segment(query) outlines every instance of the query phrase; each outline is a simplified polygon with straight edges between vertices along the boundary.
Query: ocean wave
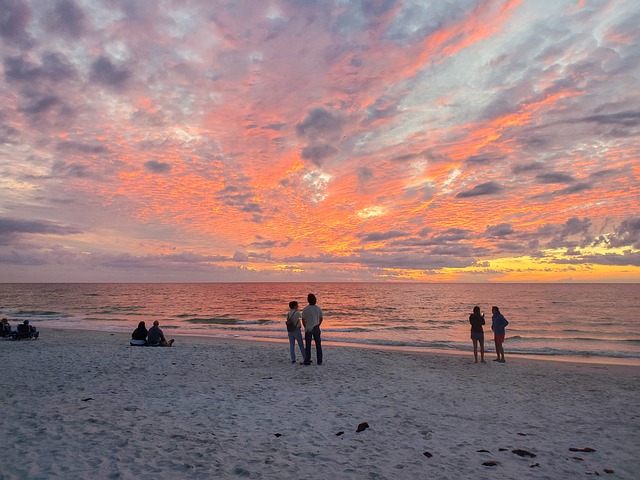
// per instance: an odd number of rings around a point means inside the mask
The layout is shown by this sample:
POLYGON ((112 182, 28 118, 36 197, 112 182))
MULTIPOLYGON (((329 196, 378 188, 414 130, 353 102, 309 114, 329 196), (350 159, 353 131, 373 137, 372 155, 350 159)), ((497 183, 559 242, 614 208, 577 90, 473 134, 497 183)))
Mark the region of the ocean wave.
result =
MULTIPOLYGON (((244 320, 230 317, 226 316, 219 316, 221 317, 199 318, 189 318, 183 321, 188 324, 205 325, 263 325, 271 322, 271 320, 244 320)), ((282 323, 284 324, 284 320, 282 323)))
POLYGON ((605 343, 626 343, 634 345, 640 344, 640 339, 629 339, 605 337, 590 337, 568 336, 564 337, 558 336, 546 336, 542 337, 536 336, 526 336, 516 335, 514 336, 507 336, 506 341, 540 342, 556 343, 571 342, 582 342, 605 343))
POLYGON ((108 317, 110 318, 97 317, 93 317, 87 316, 82 318, 83 321, 102 323, 115 322, 125 322, 129 323, 131 320, 128 318, 108 317))
POLYGON ((19 316, 24 317, 28 316, 35 317, 62 317, 68 315, 61 312, 54 311, 38 310, 18 310, 13 316, 19 316))
POLYGON ((234 318, 215 317, 213 318, 190 318, 183 321, 190 324, 209 325, 227 325, 225 324, 233 325, 237 324, 238 320, 234 318))

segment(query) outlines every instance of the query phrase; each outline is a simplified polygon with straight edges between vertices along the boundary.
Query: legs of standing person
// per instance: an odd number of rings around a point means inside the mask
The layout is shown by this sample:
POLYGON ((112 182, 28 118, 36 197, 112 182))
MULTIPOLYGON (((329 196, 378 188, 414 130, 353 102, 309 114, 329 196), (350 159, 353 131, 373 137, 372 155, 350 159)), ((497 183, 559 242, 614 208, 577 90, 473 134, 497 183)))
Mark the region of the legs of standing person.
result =
POLYGON ((315 343, 317 356, 317 364, 320 365, 322 364, 323 360, 322 348, 321 343, 321 334, 320 327, 316 326, 312 331, 313 338, 315 343))
MULTIPOLYGON (((484 356, 484 340, 478 340, 479 344, 480 344, 481 362, 481 363, 485 363, 484 356)), ((477 356, 476 359, 477 361, 477 356)))
POLYGON ((478 353, 477 349, 478 345, 478 341, 476 338, 472 338, 473 344, 474 359, 474 363, 478 363, 478 357, 477 353, 478 353))
MULTIPOLYGON (((296 332, 288 332, 287 331, 288 335, 290 350, 290 358, 292 363, 294 363, 296 359, 295 352, 295 350, 296 332)), ((303 353, 303 357, 304 359, 304 355, 303 353)))
POLYGON ((296 338, 300 351, 302 360, 304 361, 305 357, 305 349, 302 334, 301 329, 297 329, 295 333, 296 338))
POLYGON ((496 351, 497 358, 493 361, 497 361, 503 363, 505 362, 504 355, 504 350, 503 345, 504 339, 504 335, 495 335, 494 339, 495 343, 496 351))
POLYGON ((305 330, 305 347, 304 364, 306 365, 310 365, 311 350, 312 332, 306 332, 305 330))

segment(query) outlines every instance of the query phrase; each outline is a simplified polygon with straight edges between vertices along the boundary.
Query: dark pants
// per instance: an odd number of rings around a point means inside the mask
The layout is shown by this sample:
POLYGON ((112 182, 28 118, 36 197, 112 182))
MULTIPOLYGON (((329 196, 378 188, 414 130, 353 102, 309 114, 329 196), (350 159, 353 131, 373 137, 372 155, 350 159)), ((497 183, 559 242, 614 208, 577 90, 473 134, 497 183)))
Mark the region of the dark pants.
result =
POLYGON ((309 365, 311 360, 311 340, 313 339, 315 343, 317 358, 317 364, 321 365, 323 360, 321 342, 321 336, 320 327, 316 325, 311 332, 305 332, 305 357, 304 361, 305 365, 309 365))

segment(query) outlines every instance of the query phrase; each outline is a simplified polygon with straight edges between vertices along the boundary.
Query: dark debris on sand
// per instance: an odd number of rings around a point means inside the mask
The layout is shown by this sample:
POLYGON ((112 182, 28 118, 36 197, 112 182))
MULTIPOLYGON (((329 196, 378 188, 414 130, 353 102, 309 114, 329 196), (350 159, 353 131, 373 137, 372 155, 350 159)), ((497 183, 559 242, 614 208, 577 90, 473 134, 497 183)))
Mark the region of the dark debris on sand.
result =
POLYGON ((356 430, 357 433, 361 432, 369 428, 369 424, 367 422, 363 422, 359 424, 356 430))
POLYGON ((532 453, 522 449, 516 449, 511 452, 521 457, 526 457, 535 458, 536 456, 536 454, 532 453))

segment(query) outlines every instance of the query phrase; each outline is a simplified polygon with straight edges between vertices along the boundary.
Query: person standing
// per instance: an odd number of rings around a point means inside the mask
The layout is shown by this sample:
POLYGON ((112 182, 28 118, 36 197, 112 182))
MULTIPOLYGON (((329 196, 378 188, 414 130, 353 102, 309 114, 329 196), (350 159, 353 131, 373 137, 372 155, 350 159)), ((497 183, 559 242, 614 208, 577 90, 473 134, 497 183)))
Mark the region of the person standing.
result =
POLYGON ((505 363, 503 343, 505 339, 506 330, 505 329, 509 323, 505 317, 501 314, 499 308, 496 306, 492 306, 492 329, 494 333, 494 339, 497 357, 494 361, 505 363))
POLYGON ((302 310, 302 322, 305 328, 305 350, 304 365, 310 365, 311 361, 311 344, 312 338, 315 343, 317 358, 317 364, 322 365, 323 359, 321 343, 321 335, 320 326, 323 321, 323 313, 320 307, 316 305, 317 300, 314 294, 310 293, 307 298, 309 304, 302 310))
POLYGON ((303 362, 305 357, 305 352, 301 330, 301 313, 299 310, 299 305, 297 301, 292 301, 288 303, 290 309, 287 315, 287 319, 286 323, 289 341, 291 362, 296 363, 295 346, 296 340, 299 346, 303 362))
POLYGON ((473 313, 469 316, 469 322, 471 325, 471 338, 473 342, 473 348, 475 361, 473 362, 478 364, 478 344, 480 345, 481 363, 486 363, 484 359, 484 336, 483 325, 485 325, 485 321, 484 314, 481 314, 479 306, 475 306, 473 309, 473 313))

